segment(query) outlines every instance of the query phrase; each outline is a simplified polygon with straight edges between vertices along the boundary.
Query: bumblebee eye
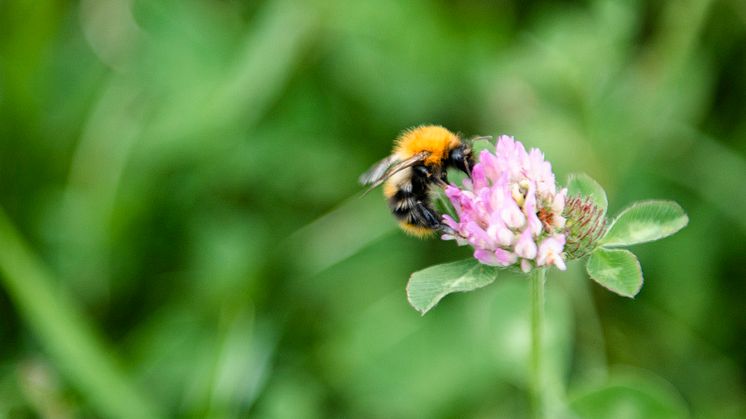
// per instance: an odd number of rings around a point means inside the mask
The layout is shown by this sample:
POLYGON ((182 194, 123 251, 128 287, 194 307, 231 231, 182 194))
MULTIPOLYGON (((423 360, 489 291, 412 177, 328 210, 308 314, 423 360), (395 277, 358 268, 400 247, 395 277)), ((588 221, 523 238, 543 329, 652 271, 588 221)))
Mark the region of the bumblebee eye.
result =
POLYGON ((450 151, 449 158, 451 162, 457 165, 459 161, 463 161, 464 157, 464 148, 462 147, 458 147, 456 148, 455 148, 450 151))
POLYGON ((460 170, 468 173, 470 165, 472 167, 471 160, 471 149, 465 145, 463 145, 452 149, 449 155, 450 164, 454 167, 460 170))

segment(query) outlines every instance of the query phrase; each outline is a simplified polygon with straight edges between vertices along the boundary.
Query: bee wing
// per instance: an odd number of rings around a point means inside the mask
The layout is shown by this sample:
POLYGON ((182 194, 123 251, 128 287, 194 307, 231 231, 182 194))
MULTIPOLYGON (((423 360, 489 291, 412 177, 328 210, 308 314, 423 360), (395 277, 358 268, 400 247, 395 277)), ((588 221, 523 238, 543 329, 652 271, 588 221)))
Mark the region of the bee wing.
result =
POLYGON ((391 155, 374 164, 371 168, 360 176, 358 180, 361 185, 369 185, 383 178, 387 171, 397 160, 395 155, 391 155))
POLYGON ((424 161, 430 153, 426 151, 422 151, 407 159, 400 161, 393 155, 386 158, 373 165, 369 170, 360 176, 359 180, 362 185, 370 185, 369 191, 378 186, 391 176, 400 171, 424 161))

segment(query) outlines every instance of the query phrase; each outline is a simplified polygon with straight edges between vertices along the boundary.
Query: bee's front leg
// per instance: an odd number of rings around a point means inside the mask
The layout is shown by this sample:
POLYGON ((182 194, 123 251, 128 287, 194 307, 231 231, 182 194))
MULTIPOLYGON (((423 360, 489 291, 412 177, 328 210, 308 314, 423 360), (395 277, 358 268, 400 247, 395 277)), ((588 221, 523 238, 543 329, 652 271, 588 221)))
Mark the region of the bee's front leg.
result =
POLYGON ((441 167, 435 167, 431 174, 429 179, 432 183, 444 188, 448 185, 447 170, 441 167))
POLYGON ((440 182, 441 186, 445 186, 449 183, 448 178, 448 174, 446 169, 442 169, 440 173, 440 182))

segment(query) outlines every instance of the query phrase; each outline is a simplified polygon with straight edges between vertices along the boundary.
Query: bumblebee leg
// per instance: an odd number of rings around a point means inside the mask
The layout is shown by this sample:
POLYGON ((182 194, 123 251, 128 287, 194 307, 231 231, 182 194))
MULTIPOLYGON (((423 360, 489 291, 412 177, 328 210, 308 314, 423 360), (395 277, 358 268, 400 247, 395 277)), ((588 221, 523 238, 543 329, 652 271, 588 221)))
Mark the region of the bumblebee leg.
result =
POLYGON ((417 201, 415 209, 416 216, 421 224, 429 228, 435 229, 440 228, 442 224, 440 220, 440 215, 421 201, 417 201))
POLYGON ((436 229, 441 233, 446 234, 454 236, 457 236, 458 234, 456 231, 449 226, 443 223, 441 223, 439 227, 436 229))
POLYGON ((443 177, 434 179, 434 183, 438 185, 440 187, 444 189, 448 186, 447 179, 445 176, 443 177))
POLYGON ((447 170, 443 169, 441 173, 440 180, 443 182, 441 183, 447 184, 448 182, 448 174, 447 170))

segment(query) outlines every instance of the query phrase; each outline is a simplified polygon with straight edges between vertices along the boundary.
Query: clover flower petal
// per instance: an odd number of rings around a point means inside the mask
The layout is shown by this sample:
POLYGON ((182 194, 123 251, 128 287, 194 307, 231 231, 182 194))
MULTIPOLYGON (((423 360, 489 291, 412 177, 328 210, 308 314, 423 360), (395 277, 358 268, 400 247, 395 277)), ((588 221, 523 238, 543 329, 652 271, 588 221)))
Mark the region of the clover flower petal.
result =
POLYGON ((456 240, 460 245, 469 244, 474 248, 474 257, 484 264, 496 266, 515 266, 526 272, 534 268, 553 265, 562 270, 566 268, 563 253, 565 238, 563 231, 566 219, 561 215, 565 205, 567 189, 558 190, 551 167, 539 149, 526 150, 522 143, 509 136, 499 136, 494 154, 486 150, 480 153, 477 164, 472 168, 470 179, 465 179, 461 187, 450 185, 446 187, 446 195, 454 206, 458 220, 446 215, 442 221, 453 231, 441 238, 448 240, 456 240))

